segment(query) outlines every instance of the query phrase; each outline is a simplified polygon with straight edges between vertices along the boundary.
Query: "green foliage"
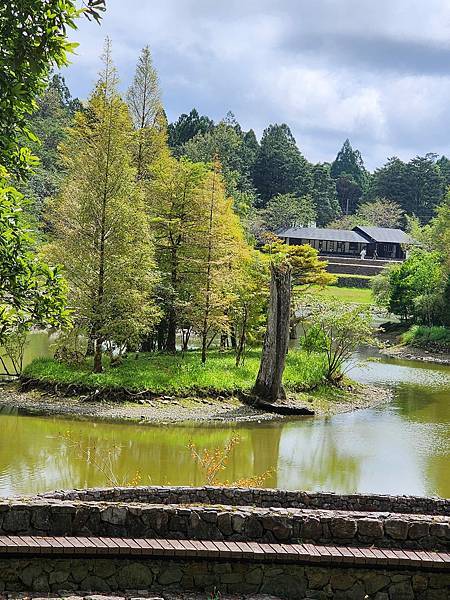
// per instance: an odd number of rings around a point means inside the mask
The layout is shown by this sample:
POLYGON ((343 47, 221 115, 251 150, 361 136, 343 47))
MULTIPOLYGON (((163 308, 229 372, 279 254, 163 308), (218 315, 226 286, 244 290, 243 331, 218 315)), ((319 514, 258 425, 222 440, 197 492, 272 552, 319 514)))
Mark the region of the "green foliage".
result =
POLYGON ((131 117, 135 130, 133 149, 134 158, 138 179, 150 179, 151 166, 162 154, 167 152, 167 124, 160 96, 158 77, 153 65, 150 49, 147 45, 142 50, 138 60, 134 77, 127 94, 127 100, 131 117))
POLYGON ((445 177, 435 159, 435 155, 427 155, 423 157, 417 157, 406 163, 395 157, 389 159, 385 165, 375 171, 367 194, 369 198, 379 197, 396 202, 407 214, 417 216, 422 223, 428 222, 433 216, 435 207, 442 202, 445 188, 445 177))
POLYGON ((450 328, 443 326, 437 326, 429 327, 418 325, 414 325, 400 337, 403 344, 424 348, 433 349, 438 349, 450 351, 450 328))
POLYGON ((327 226, 331 221, 337 218, 341 214, 341 210, 337 196, 336 188, 336 184, 331 176, 330 165, 326 163, 320 163, 312 166, 312 172, 313 182, 312 197, 315 207, 317 226, 322 227, 327 226))
POLYGON ((31 153, 20 141, 24 136, 33 142, 37 139, 28 126, 28 117, 36 107, 36 96, 44 90, 47 78, 52 66, 60 67, 67 64, 67 54, 77 46, 67 40, 67 28, 75 29, 75 21, 83 12, 89 17, 99 20, 99 13, 105 9, 105 0, 88 0, 84 10, 77 8, 75 0, 12 0, 2 3, 0 10, 0 36, 2 47, 0 58, 0 71, 2 75, 0 79, 0 162, 10 173, 22 177, 35 162, 31 153))
MULTIPOLYGON (((233 121, 224 120, 203 133, 199 132, 184 145, 182 151, 184 156, 194 162, 204 162, 209 163, 218 160, 221 166, 221 170, 226 188, 227 195, 233 198, 235 210, 241 215, 246 215, 251 207, 255 202, 255 192, 250 177, 250 172, 254 158, 249 145, 244 142, 244 136, 239 126, 233 121)), ((246 140, 251 143, 251 139, 246 140)))
POLYGON ((181 156, 184 144, 199 134, 207 134, 214 126, 214 122, 206 116, 200 116, 197 110, 194 107, 189 114, 182 114, 176 122, 170 124, 168 128, 169 138, 169 145, 176 156, 181 156))
POLYGON ((278 232, 291 227, 299 227, 308 226, 309 223, 314 222, 316 218, 316 214, 313 202, 310 196, 299 197, 292 193, 287 194, 278 194, 270 199, 267 204, 265 209, 262 210, 262 217, 264 224, 269 231, 278 232))
POLYGON ((403 320, 411 320, 429 325, 439 321, 442 308, 441 299, 442 283, 442 268, 439 254, 435 252, 429 252, 417 249, 403 263, 391 266, 382 274, 376 278, 373 291, 379 303, 385 306, 390 312, 399 316, 403 320))
POLYGON ((326 270, 328 263, 320 259, 316 249, 307 244, 291 246, 283 243, 277 240, 273 243, 265 245, 264 250, 270 254, 271 259, 275 262, 284 262, 289 264, 292 269, 292 281, 295 286, 306 286, 317 285, 321 287, 329 285, 336 282, 337 278, 326 270))
MULTIPOLYGON (((206 364, 202 365, 199 359, 199 352, 195 351, 175 355, 165 354, 142 354, 128 356, 116 367, 105 366, 105 371, 101 374, 92 373, 92 362, 88 360, 81 365, 68 365, 52 359, 37 359, 25 368, 25 375, 39 380, 66 383, 75 383, 102 388, 111 387, 142 391, 149 390, 159 393, 195 394, 200 391, 216 393, 251 390, 259 366, 260 350, 252 349, 247 351, 245 363, 236 368, 234 352, 211 350, 206 364)), ((322 356, 294 350, 289 352, 286 363, 285 380, 286 387, 291 390, 310 389, 324 381, 325 362, 322 356)))
POLYGON ((330 173, 336 182, 336 189, 338 198, 342 211, 346 214, 353 213, 365 189, 368 176, 360 152, 353 149, 348 138, 344 143, 342 148, 338 153, 335 160, 332 164, 330 173))
POLYGON ((341 229, 352 229, 357 226, 368 226, 392 228, 396 228, 401 225, 403 218, 404 212, 398 204, 392 201, 384 199, 375 199, 375 200, 361 204, 354 215, 346 215, 331 224, 330 227, 341 229))
POLYGON ((76 324, 86 332, 96 344, 97 369, 101 369, 101 352, 104 344, 115 344, 121 351, 131 344, 137 344, 143 331, 148 330, 158 317, 151 294, 155 280, 153 250, 143 196, 136 182, 136 172, 133 166, 132 146, 133 130, 127 107, 117 92, 117 79, 111 59, 110 46, 107 41, 104 59, 104 69, 83 113, 77 113, 63 150, 67 173, 61 195, 51 207, 49 216, 54 237, 46 252, 62 264, 70 285, 70 298, 75 311, 76 324))
POLYGON ((306 346, 313 349, 322 350, 326 360, 326 377, 329 382, 339 382, 351 366, 349 361, 357 347, 363 344, 377 345, 373 336, 372 315, 369 306, 353 305, 345 304, 335 300, 321 301, 314 298, 304 298, 297 308, 302 310, 306 321, 305 330, 311 327, 310 332, 306 334, 306 346))
MULTIPOLYGON (((13 188, 8 186, 4 177, 0 181, 0 346, 14 345, 14 340, 31 330, 33 326, 42 326, 57 327, 68 324, 69 315, 66 309, 66 287, 58 268, 49 266, 36 257, 33 238, 27 227, 21 206, 23 201, 22 195, 13 188)), ((4 363, 0 356, 3 367, 7 371, 4 363)))
POLYGON ((39 160, 38 164, 30 175, 27 180, 19 182, 18 187, 30 201, 27 208, 42 226, 43 210, 46 199, 56 196, 60 189, 65 173, 65 168, 62 162, 58 147, 65 139, 67 130, 71 123, 75 112, 82 109, 81 103, 76 99, 72 99, 64 80, 60 75, 54 75, 45 91, 37 99, 37 108, 28 121, 30 129, 38 136, 39 141, 27 143, 39 160))
POLYGON ((268 201, 277 194, 288 194, 292 193, 300 197, 307 195, 312 192, 312 181, 311 166, 298 149, 294 138, 289 127, 285 124, 279 125, 271 125, 264 131, 261 142, 260 149, 253 168, 253 180, 259 194, 259 205, 264 208, 268 201))

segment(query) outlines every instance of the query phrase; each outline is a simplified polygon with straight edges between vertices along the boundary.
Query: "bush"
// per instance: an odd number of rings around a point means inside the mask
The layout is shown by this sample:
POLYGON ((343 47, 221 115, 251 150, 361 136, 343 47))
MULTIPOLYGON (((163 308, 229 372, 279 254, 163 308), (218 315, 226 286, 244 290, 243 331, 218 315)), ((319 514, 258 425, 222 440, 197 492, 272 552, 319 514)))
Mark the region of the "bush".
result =
POLYGON ((401 339, 404 344, 428 349, 442 351, 450 351, 450 328, 442 326, 425 327, 427 326, 414 325, 402 335, 401 339))

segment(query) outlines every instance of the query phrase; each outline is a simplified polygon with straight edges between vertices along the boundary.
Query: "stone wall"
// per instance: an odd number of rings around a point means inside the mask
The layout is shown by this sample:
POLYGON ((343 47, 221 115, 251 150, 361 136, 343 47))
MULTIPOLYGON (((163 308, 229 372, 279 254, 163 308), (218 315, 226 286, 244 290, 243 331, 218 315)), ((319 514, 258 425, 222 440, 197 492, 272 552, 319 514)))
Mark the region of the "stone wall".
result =
POLYGON ((292 543, 297 541, 324 544, 358 545, 418 549, 446 549, 450 541, 449 517, 433 515, 401 515, 386 512, 378 513, 287 508, 265 508, 245 506, 148 505, 150 504, 42 500, 22 502, 12 501, 0 502, 0 535, 58 535, 160 538, 239 541, 280 542, 292 543))
POLYGON ((366 289, 371 287, 371 277, 353 277, 344 275, 338 277, 338 280, 336 284, 335 283, 336 287, 346 287, 353 288, 366 289))
POLYGON ((136 487, 94 488, 91 489, 63 491, 41 494, 35 497, 44 499, 122 502, 135 502, 155 504, 206 504, 286 508, 335 509, 334 510, 395 512, 411 514, 450 515, 450 500, 434 497, 404 496, 393 496, 377 494, 359 494, 341 495, 329 492, 310 492, 273 489, 171 486, 140 486, 136 487))
POLYGON ((7 560, 0 559, 0 591, 19 592, 61 593, 74 590, 78 593, 113 592, 124 592, 139 595, 139 590, 157 592, 175 590, 203 592, 251 594, 256 593, 272 594, 282 598, 299 600, 305 598, 344 600, 361 600, 365 599, 384 600, 443 600, 450 585, 450 574, 431 572, 418 572, 395 569, 329 568, 278 563, 274 565, 242 562, 163 560, 134 560, 113 558, 107 559, 93 558, 87 559, 75 558, 47 559, 41 558, 19 559, 11 558, 7 560))

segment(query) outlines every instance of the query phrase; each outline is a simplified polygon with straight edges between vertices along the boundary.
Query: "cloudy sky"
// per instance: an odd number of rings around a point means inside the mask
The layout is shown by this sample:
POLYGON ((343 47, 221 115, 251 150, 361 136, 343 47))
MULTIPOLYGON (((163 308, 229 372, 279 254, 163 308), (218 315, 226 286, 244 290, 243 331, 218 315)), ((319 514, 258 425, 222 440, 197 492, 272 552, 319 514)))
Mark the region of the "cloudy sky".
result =
POLYGON ((194 107, 218 121, 231 109, 245 129, 253 128, 259 137, 269 122, 285 122, 290 126, 303 153, 312 161, 331 161, 347 136, 361 151, 367 167, 371 169, 382 164, 388 156, 396 155, 405 159, 429 152, 450 154, 450 2, 445 0, 271 0, 107 0, 107 12, 100 28, 95 23, 83 22, 73 38, 81 44, 71 64, 64 74, 73 94, 85 99, 93 85, 99 68, 99 57, 105 36, 110 35, 123 91, 129 85, 141 46, 150 45, 159 75, 165 108, 170 121, 194 107))

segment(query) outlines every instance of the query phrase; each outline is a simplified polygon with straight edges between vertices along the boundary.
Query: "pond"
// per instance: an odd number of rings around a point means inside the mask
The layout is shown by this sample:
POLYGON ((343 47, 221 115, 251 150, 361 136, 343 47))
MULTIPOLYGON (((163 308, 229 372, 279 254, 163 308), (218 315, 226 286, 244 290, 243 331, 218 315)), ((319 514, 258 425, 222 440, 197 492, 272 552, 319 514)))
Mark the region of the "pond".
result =
POLYGON ((371 351, 356 357, 365 362, 352 370, 351 376, 358 381, 391 385, 394 390, 394 401, 382 406, 327 418, 306 418, 288 421, 227 426, 221 425, 153 426, 84 422, 4 413, 0 415, 0 495, 26 494, 55 489, 110 485, 110 471, 121 481, 142 484, 203 484, 204 480, 187 447, 190 439, 200 448, 212 448, 223 445, 236 430, 241 440, 233 451, 222 479, 232 481, 268 472, 265 486, 291 489, 330 490, 343 493, 364 492, 450 496, 449 448, 450 444, 450 367, 380 357, 371 351), (90 452, 91 460, 86 462, 86 452, 90 452))

